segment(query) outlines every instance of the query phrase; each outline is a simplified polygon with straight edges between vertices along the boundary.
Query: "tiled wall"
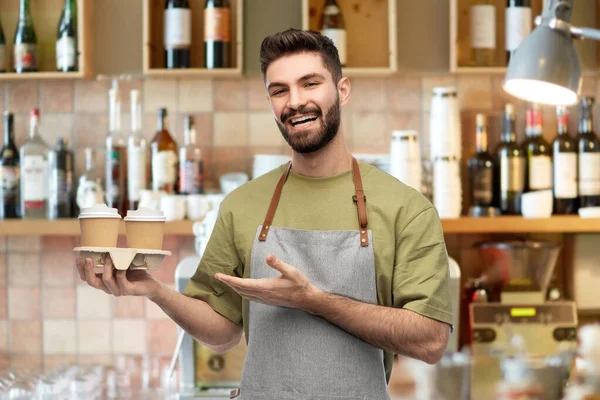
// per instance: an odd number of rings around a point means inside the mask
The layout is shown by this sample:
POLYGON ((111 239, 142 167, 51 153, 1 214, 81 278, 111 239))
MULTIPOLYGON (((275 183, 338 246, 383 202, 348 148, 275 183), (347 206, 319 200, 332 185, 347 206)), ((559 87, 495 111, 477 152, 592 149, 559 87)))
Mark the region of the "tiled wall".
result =
MULTIPOLYGON (((111 362, 116 354, 171 354, 176 342, 176 327, 157 306, 142 298, 113 298, 82 283, 77 276, 72 248, 77 244, 77 238, 16 237, 0 240, 0 368, 49 368, 67 361, 92 362, 111 362)), ((143 96, 145 137, 151 140, 156 128, 156 108, 165 106, 169 109, 171 130, 178 142, 183 139, 182 125, 184 113, 195 114, 200 144, 203 148, 208 172, 208 187, 215 187, 219 174, 240 170, 250 173, 253 154, 261 153, 282 153, 288 150, 273 120, 261 78, 233 80, 155 80, 122 82, 123 127, 129 127, 129 104, 127 92, 132 88, 141 89, 143 96)), ((430 96, 432 86, 453 85, 459 89, 463 118, 465 159, 474 149, 474 113, 483 111, 490 116, 491 146, 498 141, 503 103, 510 98, 501 91, 502 75, 480 75, 462 76, 443 75, 384 78, 352 79, 352 98, 343 112, 343 125, 349 146, 353 152, 387 152, 392 129, 416 129, 421 132, 422 148, 427 152, 430 96)), ((23 81, 0 84, 0 108, 16 113, 16 142, 20 147, 28 136, 28 112, 39 105, 41 112, 41 134, 53 147, 60 136, 67 137, 76 153, 76 176, 83 170, 83 148, 89 145, 102 150, 107 128, 107 93, 110 81, 23 81)), ((173 284, 175 268, 179 260, 193 253, 193 237, 166 237, 164 248, 173 252, 173 256, 167 257, 156 275, 166 283, 173 284)), ((553 139, 555 119, 552 109, 545 113, 546 138, 553 139)), ((597 94, 595 77, 584 80, 584 94, 597 94)), ((518 106, 519 131, 522 138, 524 113, 521 102, 518 106)), ((99 150, 97 162, 103 162, 103 153, 99 150)))

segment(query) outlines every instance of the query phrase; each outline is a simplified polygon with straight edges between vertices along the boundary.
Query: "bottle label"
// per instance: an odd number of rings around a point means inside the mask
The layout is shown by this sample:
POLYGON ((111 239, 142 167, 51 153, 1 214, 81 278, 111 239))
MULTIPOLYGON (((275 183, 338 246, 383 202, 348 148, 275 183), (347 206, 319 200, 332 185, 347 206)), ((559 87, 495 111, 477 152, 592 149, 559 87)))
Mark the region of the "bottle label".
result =
POLYGON ((15 70, 29 69, 33 69, 37 68, 37 46, 34 44, 26 44, 23 43, 19 44, 14 44, 14 58, 15 70))
POLYGON ((474 177, 473 182, 473 200, 475 204, 482 205, 488 205, 492 203, 493 197, 493 172, 491 168, 485 168, 477 171, 474 177))
POLYGON ((505 37, 506 43, 506 50, 513 51, 517 49, 522 42, 531 32, 532 18, 532 9, 527 7, 511 7, 506 9, 506 33, 505 37))
POLYGON ((45 202, 48 198, 48 166, 46 161, 43 156, 25 156, 23 160, 22 169, 22 194, 25 208, 42 208, 45 202))
POLYGON ((78 182, 76 197, 76 201, 77 205, 80 209, 83 208, 91 207, 96 204, 104 202, 104 192, 101 185, 100 180, 93 180, 83 175, 78 182))
POLYGON ((525 163, 523 157, 509 157, 503 156, 500 160, 500 188, 501 192, 521 192, 524 190, 525 176, 525 163))
POLYGON ((166 151, 161 151, 154 154, 152 161, 152 174, 153 190, 162 190, 164 186, 168 186, 170 188, 174 185, 176 178, 177 170, 176 172, 177 157, 176 153, 170 149, 166 151))
POLYGON ((341 64, 345 65, 347 60, 346 58, 347 56, 346 33, 346 29, 323 29, 321 34, 331 39, 334 43, 338 51, 341 64))
POLYGON ((550 157, 545 155, 541 156, 533 156, 529 158, 529 188, 532 190, 541 190, 550 189, 552 186, 552 162, 550 157))
POLYGON ((204 10, 204 24, 205 28, 204 35, 204 41, 231 42, 230 15, 230 10, 227 8, 208 8, 204 10))
POLYGON ((496 22, 494 5, 476 5, 471 8, 471 16, 470 20, 471 24, 471 47, 479 49, 496 49, 496 30, 495 26, 496 22))
POLYGON ((180 193, 191 194, 203 194, 203 163, 200 161, 186 160, 180 168, 180 193))
POLYGON ((191 44, 191 9, 176 8, 164 10, 164 43, 166 48, 188 48, 191 44))
POLYGON ((6 46, 2 44, 0 44, 0 71, 6 71, 7 67, 6 62, 6 56, 5 52, 6 50, 6 46))
POLYGON ((76 52, 75 39, 71 37, 64 36, 56 41, 56 55, 57 69, 62 70, 75 67, 76 62, 76 52))
POLYGON ((579 194, 583 196, 593 196, 600 195, 600 153, 579 153, 579 194))
POLYGON ((568 153, 560 152, 554 154, 554 194, 555 198, 568 199, 576 198, 578 193, 577 186, 577 153, 568 153))
POLYGON ((3 200, 5 204, 11 202, 16 202, 18 183, 19 185, 19 168, 11 166, 0 166, 0 173, 2 193, 3 200))
POLYGON ((146 152, 143 147, 135 146, 130 146, 128 149, 128 161, 127 165, 128 171, 128 197, 130 201, 135 202, 140 201, 140 190, 145 189, 146 175, 146 152))

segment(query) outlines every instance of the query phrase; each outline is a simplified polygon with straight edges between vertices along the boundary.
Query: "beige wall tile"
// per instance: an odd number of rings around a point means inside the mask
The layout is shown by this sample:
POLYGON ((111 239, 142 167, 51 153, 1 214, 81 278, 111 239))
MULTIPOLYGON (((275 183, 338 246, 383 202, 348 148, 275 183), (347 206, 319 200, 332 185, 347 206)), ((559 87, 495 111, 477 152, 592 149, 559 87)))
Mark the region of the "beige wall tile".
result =
POLYGON ((129 354, 143 354, 147 352, 147 347, 146 332, 147 324, 146 320, 140 319, 116 319, 118 320, 113 320, 112 325, 113 330, 112 335, 112 349, 114 354, 118 354, 122 353, 129 354))
POLYGON ((213 139, 214 146, 246 146, 248 143, 248 114, 244 112, 215 112, 213 119, 214 130, 213 139))
POLYGON ((265 84, 262 78, 251 78, 247 80, 248 84, 248 111, 271 111, 270 102, 268 98, 268 94, 266 90, 265 84))
POLYGON ((67 141, 69 147, 72 148, 73 142, 73 121, 74 115, 69 113, 69 114, 64 113, 62 114, 47 114, 41 119, 40 126, 40 134, 48 146, 53 149, 56 148, 58 138, 61 137, 67 141))
POLYGON ((186 80, 179 80, 179 112, 184 113, 209 112, 213 111, 213 81, 208 79, 202 80, 186 80))
POLYGON ((32 252, 31 254, 19 253, 10 253, 8 257, 9 277, 11 286, 26 287, 36 287, 40 286, 41 279, 40 252, 32 252))
POLYGON ((86 355, 89 354, 107 354, 111 352, 111 344, 110 344, 112 336, 111 331, 112 324, 110 320, 90 320, 88 321, 79 321, 77 325, 77 350, 78 354, 86 355))
POLYGON ((71 252, 74 247, 74 237, 50 236, 43 236, 42 239, 42 248, 46 251, 67 251, 71 252))
POLYGON ((37 354, 42 352, 42 333, 41 322, 39 321, 15 321, 11 322, 10 349, 11 353, 26 354, 37 354))
POLYGON ((271 112, 261 112, 249 113, 249 133, 250 131, 249 144, 252 146, 281 146, 285 144, 285 142, 279 129, 271 112))
POLYGON ((75 82, 75 101, 74 106, 76 112, 87 112, 106 113, 108 109, 108 91, 110 86, 108 81, 98 80, 80 80, 75 82))
MULTIPOLYGON (((70 287, 50 287, 44 288, 42 296, 43 299, 44 319, 61 319, 76 318, 76 290, 72 283, 70 287)), ((65 274, 65 277, 71 276, 74 274, 65 274)))
POLYGON ((430 110, 431 106, 432 91, 434 87, 457 87, 457 81, 454 75, 441 75, 439 76, 432 76, 424 77, 421 82, 421 88, 422 92, 421 97, 421 110, 430 110))
POLYGON ((486 75, 482 76, 472 76, 464 75, 458 77, 458 97, 461 110, 471 109, 478 110, 487 110, 492 108, 492 82, 491 77, 486 75))
POLYGON ((14 117, 15 140, 15 144, 20 148, 25 142, 29 137, 30 123, 30 119, 29 114, 25 113, 17 113, 14 117))
POLYGON ((42 314, 41 311, 41 292, 39 288, 16 288, 10 287, 8 293, 9 316, 11 320, 36 320, 40 318, 42 314))
POLYGON ((7 264, 7 255, 6 253, 2 253, 1 255, 0 253, 0 287, 5 287, 7 284, 8 275, 7 274, 8 269, 7 264))
POLYGON ((386 80, 385 84, 386 100, 386 105, 389 110, 402 111, 418 111, 421 107, 421 80, 417 78, 391 78, 386 80))
POLYGON ((10 367, 13 371, 17 372, 21 372, 42 371, 43 365, 43 357, 41 353, 39 354, 15 354, 11 355, 10 360, 10 367))
POLYGON ((385 114, 382 112, 355 111, 352 115, 352 130, 353 134, 352 139, 353 147, 362 146, 363 144, 376 145, 385 145, 387 136, 385 114))
MULTIPOLYGON (((97 113, 84 113, 80 114, 76 114, 75 117, 74 126, 75 144, 77 148, 82 149, 86 147, 92 147, 103 148, 108 130, 107 116, 105 114, 97 113)), ((76 161, 85 157, 76 157, 76 161)))
POLYGON ((8 250, 11 252, 28 252, 41 249, 41 240, 39 236, 12 236, 8 238, 8 250))
POLYGON ((214 80, 213 87, 214 111, 243 111, 247 109, 247 93, 248 87, 245 80, 214 80))
POLYGON ((0 82, 0 110, 5 110, 5 97, 6 85, 4 82, 0 82))
POLYGON ((43 365, 45 373, 50 373, 54 371, 58 368, 68 364, 77 364, 77 355, 52 355, 44 354, 43 365))
POLYGON ((15 113, 28 113, 34 108, 38 107, 38 82, 33 80, 28 80, 24 81, 12 81, 7 83, 7 90, 8 98, 7 109, 15 113))
POLYGON ((598 81, 596 77, 588 76, 583 76, 582 88, 582 92, 581 95, 584 96, 596 96, 596 92, 597 84, 598 81))
POLYGON ((171 353, 176 346, 177 342, 177 326, 173 320, 156 320, 154 321, 148 321, 148 352, 152 354, 163 353, 171 353))
POLYGON ((78 363, 82 365, 95 365, 114 366, 114 360, 112 354, 104 354, 100 355, 78 355, 78 363))
POLYGON ((120 297, 115 297, 113 304, 113 318, 143 318, 145 314, 145 303, 143 297, 135 296, 124 296, 120 297))
POLYGON ((43 253, 42 260, 42 281, 43 286, 61 286, 72 287, 75 282, 75 276, 71 272, 76 269, 75 258, 72 251, 48 251, 43 253))
POLYGON ((149 79, 144 81, 144 93, 143 97, 144 101, 144 111, 147 115, 151 113, 156 115, 158 109, 162 107, 167 108, 169 115, 177 110, 177 80, 163 80, 149 79))
POLYGON ((8 291, 6 287, 0 287, 0 319, 4 319, 7 318, 8 314, 7 303, 8 305, 8 291))
POLYGON ((73 112, 74 106, 74 85, 73 81, 67 80, 50 80, 48 81, 40 81, 40 110, 42 114, 51 113, 69 113, 73 112))
POLYGON ((341 128, 342 128, 347 146, 352 147, 353 130, 352 119, 352 111, 348 110, 344 106, 341 111, 341 128))
MULTIPOLYGON (((129 113, 131 109, 131 99, 130 94, 131 90, 137 90, 140 92, 140 96, 143 96, 143 87, 144 81, 141 79, 132 79, 130 80, 123 80, 119 81, 119 88, 121 103, 121 109, 123 113, 129 113)), ((140 97, 140 102, 142 102, 142 110, 143 108, 143 97, 140 97)), ((125 128, 130 126, 123 123, 126 121, 122 121, 125 128)))
POLYGON ((76 324, 76 320, 48 320, 43 322, 43 346, 45 354, 76 354, 76 345, 77 339, 76 324))
POLYGON ((502 87, 504 76, 492 76, 492 95, 493 103, 492 105, 494 109, 504 110, 506 104, 509 103, 514 105, 516 111, 522 109, 526 107, 526 102, 523 101, 507 93, 502 87))
POLYGON ((8 348, 8 341, 9 337, 8 332, 8 321, 6 320, 0 320, 0 354, 7 353, 8 353, 9 349, 8 348))
POLYGON ((96 319, 111 318, 111 297, 103 291, 87 286, 79 285, 77 288, 77 315, 79 319, 96 319))
MULTIPOLYGON (((195 127, 196 133, 196 143, 201 147, 211 147, 213 144, 213 113, 193 113, 192 116, 194 120, 195 127)), ((180 143, 184 144, 183 135, 184 135, 183 128, 181 131, 181 138, 182 138, 180 143)), ((181 126, 184 127, 184 122, 185 114, 179 117, 182 118, 181 126)))
POLYGON ((364 111, 380 111, 386 109, 386 105, 385 79, 381 78, 359 78, 355 79, 351 79, 351 91, 350 98, 345 107, 349 110, 364 111))

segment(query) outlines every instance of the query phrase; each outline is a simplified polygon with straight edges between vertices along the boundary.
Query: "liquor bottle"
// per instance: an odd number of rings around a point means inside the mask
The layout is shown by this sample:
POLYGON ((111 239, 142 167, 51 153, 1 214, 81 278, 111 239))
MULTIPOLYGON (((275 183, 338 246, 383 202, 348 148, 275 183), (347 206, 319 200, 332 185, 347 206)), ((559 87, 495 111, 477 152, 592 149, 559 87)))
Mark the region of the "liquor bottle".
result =
POLYGON ((16 73, 34 72, 38 71, 37 40, 30 8, 30 0, 20 0, 20 8, 18 21, 14 41, 14 69, 16 73))
POLYGON ((57 70, 61 72, 72 72, 78 70, 77 33, 77 4, 76 0, 65 0, 61 16, 57 30, 56 53, 57 70))
POLYGON ((578 145, 579 161, 579 169, 578 173, 579 181, 579 193, 580 207, 593 207, 600 206, 600 141, 594 131, 593 118, 593 109, 595 102, 595 97, 582 97, 581 104, 579 126, 579 141, 578 145))
POLYGON ((538 104, 534 104, 533 108, 527 110, 527 122, 528 126, 527 133, 528 136, 524 143, 523 149, 527 157, 526 168, 525 191, 548 190, 552 189, 552 166, 551 151, 550 147, 543 137, 543 122, 542 111, 538 104))
POLYGON ((516 142, 514 105, 510 104, 506 104, 502 127, 501 141, 497 151, 499 163, 499 205, 502 214, 513 215, 517 215, 521 214, 521 197, 524 191, 525 177, 525 158, 524 153, 516 142))
POLYGON ((180 179, 179 194, 203 194, 203 161, 200 147, 197 144, 196 131, 194 125, 194 119, 189 115, 185 117, 184 144, 180 149, 179 154, 179 175, 180 179))
POLYGON ((0 22, 0 73, 6 72, 8 67, 7 68, 6 46, 6 42, 1 21, 0 22))
POLYGON ((506 61, 508 65, 512 56, 525 38, 530 34, 532 27, 532 15, 531 0, 507 0, 507 5, 505 11, 505 19, 506 23, 505 30, 505 40, 507 57, 506 61))
POLYGON ((20 218, 18 193, 19 181, 19 169, 20 165, 19 158, 19 152, 14 141, 14 115, 8 111, 4 112, 4 142, 3 146, 0 150, 0 176, 2 180, 0 187, 1 192, 0 197, 1 204, 0 207, 0 219, 15 218, 20 218))
POLYGON ((88 147, 84 149, 85 161, 85 172, 79 177, 76 194, 76 204, 79 212, 82 208, 92 207, 96 204, 100 204, 104 203, 105 199, 101 174, 101 169, 97 168, 95 160, 96 156, 96 153, 94 149, 88 147))
POLYGON ((177 145, 168 130, 168 123, 167 110, 161 107, 158 111, 158 130, 151 143, 152 186, 152 191, 164 191, 168 193, 175 193, 177 186, 177 145))
POLYGON ((113 208, 118 208, 120 215, 125 215, 127 204, 126 200, 127 188, 126 182, 127 166, 127 152, 125 140, 122 135, 120 122, 121 116, 121 107, 118 89, 114 87, 109 90, 109 131, 106 138, 105 167, 105 193, 107 206, 113 208))
POLYGON ((205 65, 207 69, 221 68, 231 68, 231 16, 229 0, 207 0, 205 5, 204 16, 205 65))
POLYGON ((20 149, 21 169, 20 196, 20 210, 24 219, 48 219, 49 176, 48 165, 49 154, 51 151, 39 134, 38 129, 39 129, 40 115, 38 109, 33 109, 30 115, 30 137, 20 149))
POLYGON ((496 37, 496 13, 495 2, 492 0, 471 0, 470 17, 470 32, 471 44, 470 65, 478 67, 488 67, 495 65, 496 37))
POLYGON ((146 189, 147 173, 146 175, 147 161, 147 145, 142 133, 142 109, 140 101, 140 93, 137 89, 130 92, 131 110, 131 131, 128 139, 127 154, 127 180, 128 190, 129 210, 135 210, 138 208, 141 194, 141 190, 146 189))
POLYGON ((73 217, 73 171, 74 167, 73 152, 69 150, 67 141, 61 137, 57 141, 57 146, 55 151, 50 153, 49 161, 50 179, 49 212, 49 219, 64 218, 68 218, 73 217))
POLYGON ((164 16, 164 32, 165 60, 166 68, 170 69, 181 68, 190 68, 191 26, 191 12, 188 0, 167 0, 165 5, 164 16))
POLYGON ((347 49, 345 21, 341 9, 336 0, 327 0, 324 7, 320 25, 321 34, 331 39, 334 43, 338 51, 340 61, 342 66, 346 66, 347 62, 347 49))
POLYGON ((577 186, 577 147, 575 141, 570 138, 568 132, 568 111, 566 107, 562 106, 558 106, 556 110, 558 119, 557 136, 553 143, 553 165, 554 171, 553 176, 554 180, 553 184, 554 188, 554 214, 573 214, 577 212, 578 189, 577 186))
POLYGON ((489 154, 488 149, 487 120, 486 116, 482 114, 476 114, 476 152, 467 164, 468 169, 470 194, 472 207, 479 207, 486 208, 494 206, 494 173, 495 163, 493 157, 489 154))

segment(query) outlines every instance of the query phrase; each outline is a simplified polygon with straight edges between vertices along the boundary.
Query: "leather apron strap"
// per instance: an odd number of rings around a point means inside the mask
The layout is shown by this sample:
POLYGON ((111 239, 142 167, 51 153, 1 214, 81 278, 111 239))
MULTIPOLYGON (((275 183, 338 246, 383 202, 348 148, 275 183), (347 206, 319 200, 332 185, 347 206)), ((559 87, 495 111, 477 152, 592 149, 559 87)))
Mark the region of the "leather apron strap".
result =
MULTIPOLYGON (((352 198, 357 206, 360 234, 360 240, 361 246, 365 247, 369 245, 368 234, 368 221, 366 209, 366 197, 364 194, 360 172, 357 160, 352 156, 353 180, 356 194, 352 198)), ((289 162, 285 172, 282 175, 273 194, 259 237, 259 241, 266 241, 269 229, 270 228, 279 202, 284 185, 289 175, 291 168, 291 162, 289 162)))

